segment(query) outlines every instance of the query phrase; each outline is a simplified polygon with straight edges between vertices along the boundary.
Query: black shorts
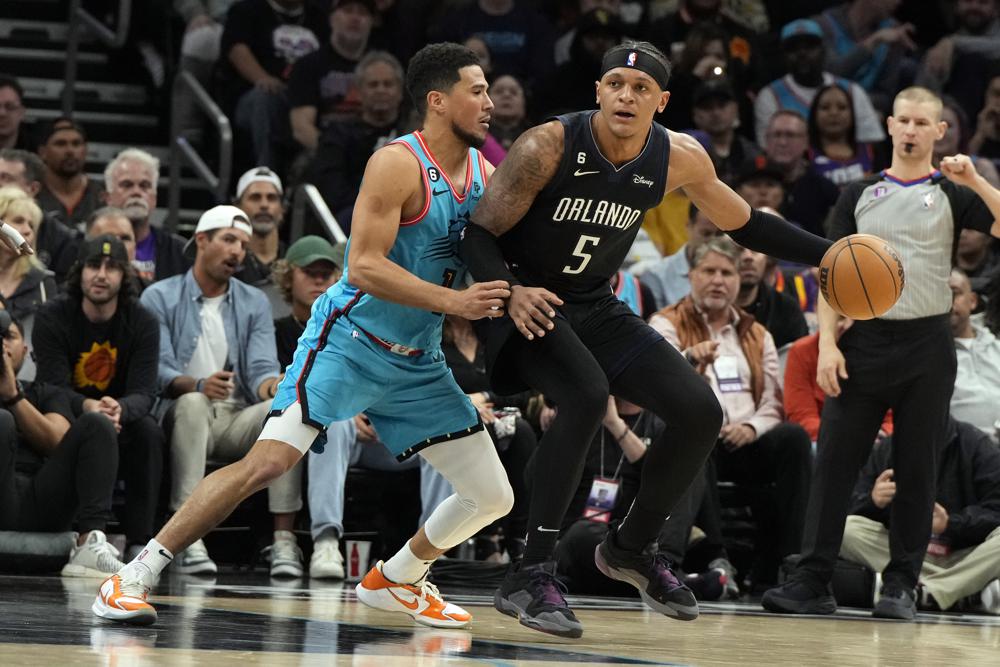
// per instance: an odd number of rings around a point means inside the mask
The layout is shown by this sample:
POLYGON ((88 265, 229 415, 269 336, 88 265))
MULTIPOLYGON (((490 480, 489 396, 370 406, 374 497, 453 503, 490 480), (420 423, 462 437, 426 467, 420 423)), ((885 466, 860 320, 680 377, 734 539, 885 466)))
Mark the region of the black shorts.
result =
MULTIPOLYGON (((559 335, 576 335, 603 369, 609 381, 613 380, 647 347, 664 338, 614 295, 610 293, 595 300, 571 302, 567 301, 561 306, 555 307, 556 315, 554 322, 559 335)), ((531 388, 518 376, 513 360, 521 346, 539 344, 540 340, 528 341, 516 328, 509 315, 486 323, 486 352, 487 372, 494 392, 505 396, 531 388)), ((547 339, 555 332, 546 333, 547 339)))

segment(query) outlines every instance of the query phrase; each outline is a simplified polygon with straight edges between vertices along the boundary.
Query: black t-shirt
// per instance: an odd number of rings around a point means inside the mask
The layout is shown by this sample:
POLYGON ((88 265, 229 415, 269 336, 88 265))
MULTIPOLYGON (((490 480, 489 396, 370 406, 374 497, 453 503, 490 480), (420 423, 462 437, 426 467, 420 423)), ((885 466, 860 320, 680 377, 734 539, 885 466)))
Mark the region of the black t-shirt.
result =
MULTIPOLYGON (((249 248, 247 250, 242 267, 234 276, 236 278, 247 284, 257 287, 262 287, 271 283, 272 279, 272 264, 267 264, 260 260, 249 248)), ((287 245, 283 242, 279 240, 277 259, 283 258, 287 249, 287 245)))
POLYGON ((764 326, 771 334, 778 349, 808 334, 808 326, 803 313, 797 302, 787 294, 777 292, 771 287, 762 283, 759 287, 757 300, 742 309, 755 317, 756 321, 764 326))
POLYGON ((355 69, 358 61, 351 60, 336 52, 330 44, 326 43, 316 51, 304 56, 293 65, 286 92, 290 108, 311 106, 317 108, 317 126, 321 128, 336 120, 347 120, 356 116, 360 109, 360 99, 355 80, 355 69))
POLYGON ((299 338, 305 329, 304 324, 300 324, 292 314, 274 321, 277 355, 280 367, 284 370, 291 364, 297 345, 299 338))
POLYGON ((499 396, 492 393, 486 369, 485 345, 479 344, 476 351, 475 359, 471 361, 451 342, 442 342, 442 348, 446 362, 461 390, 468 394, 479 392, 486 392, 490 394, 490 400, 496 408, 517 407, 524 411, 533 392, 527 391, 507 396, 499 396))
MULTIPOLYGON (((56 387, 39 382, 29 382, 23 384, 23 392, 27 401, 44 415, 50 413, 59 414, 72 423, 74 415, 70 399, 67 393, 56 387)), ((46 459, 29 445, 24 439, 19 427, 18 448, 16 458, 15 469, 19 473, 31 476, 37 473, 44 463, 46 459)))
POLYGON ((836 203, 841 190, 830 180, 813 171, 810 166, 800 178, 786 187, 786 196, 780 211, 787 219, 800 225, 803 229, 819 236, 826 236, 824 225, 829 212, 836 203))
POLYGON ((71 209, 67 209, 62 202, 43 185, 36 197, 36 201, 48 220, 57 220, 64 225, 77 229, 90 215, 93 211, 103 206, 102 197, 104 190, 103 186, 95 181, 89 180, 86 188, 79 199, 71 209))

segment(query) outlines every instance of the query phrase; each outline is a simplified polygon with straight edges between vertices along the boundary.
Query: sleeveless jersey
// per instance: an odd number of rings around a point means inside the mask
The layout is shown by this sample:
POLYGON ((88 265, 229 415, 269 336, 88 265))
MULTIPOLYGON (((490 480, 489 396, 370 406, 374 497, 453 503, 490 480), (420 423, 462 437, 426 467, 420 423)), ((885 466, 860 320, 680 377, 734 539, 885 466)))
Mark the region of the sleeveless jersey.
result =
POLYGON ((610 279, 623 263, 641 226, 645 212, 659 204, 665 193, 669 155, 669 137, 665 128, 654 121, 641 154, 618 168, 601 155, 591 128, 591 118, 596 111, 584 111, 556 117, 564 128, 564 151, 556 174, 537 196, 531 207, 519 223, 498 240, 515 276, 527 285, 546 287, 568 300, 587 300, 610 294, 610 279))
MULTIPOLYGON (((467 271, 457 252, 460 235, 482 195, 486 183, 484 159, 478 150, 469 148, 463 195, 457 190, 430 151, 420 131, 399 138, 391 143, 405 146, 420 163, 425 201, 422 211, 414 218, 400 221, 397 237, 388 255, 388 259, 425 281, 446 286, 461 285, 467 271)), ((411 354, 415 351, 439 349, 441 342, 443 315, 378 299, 357 289, 350 281, 350 272, 345 253, 345 265, 342 278, 327 291, 334 304, 350 322, 377 340, 383 347, 402 354, 411 354)))
POLYGON ((626 271, 619 271, 617 286, 615 293, 619 300, 623 302, 637 315, 642 317, 643 309, 643 303, 642 294, 638 278, 626 271))

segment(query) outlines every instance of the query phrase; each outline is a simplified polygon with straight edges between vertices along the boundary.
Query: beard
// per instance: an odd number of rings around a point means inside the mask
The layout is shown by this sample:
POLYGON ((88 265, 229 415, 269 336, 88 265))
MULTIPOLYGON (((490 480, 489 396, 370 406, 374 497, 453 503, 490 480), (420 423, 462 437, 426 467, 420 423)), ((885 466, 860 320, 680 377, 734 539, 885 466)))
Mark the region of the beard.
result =
POLYGON ((251 225, 253 234, 262 236, 270 234, 274 229, 277 223, 273 216, 266 214, 260 214, 251 218, 251 225))
POLYGON ((69 179, 79 174, 83 171, 83 162, 74 158, 70 158, 61 161, 55 169, 56 173, 61 177, 65 179, 69 179))
POLYGON ((485 143, 487 134, 486 136, 485 132, 481 138, 460 127, 452 120, 451 130, 456 136, 471 147, 478 149, 482 147, 485 143))
POLYGON ((118 298, 118 291, 109 289, 101 296, 95 296, 90 289, 84 288, 82 291, 85 298, 95 305, 100 306, 104 305, 118 298))

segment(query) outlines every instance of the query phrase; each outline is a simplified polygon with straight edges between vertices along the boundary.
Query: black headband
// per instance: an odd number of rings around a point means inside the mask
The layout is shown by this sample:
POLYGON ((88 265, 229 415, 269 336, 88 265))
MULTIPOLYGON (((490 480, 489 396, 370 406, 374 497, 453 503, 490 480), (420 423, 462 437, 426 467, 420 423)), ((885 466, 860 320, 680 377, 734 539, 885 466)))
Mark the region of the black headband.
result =
POLYGON ((608 51, 605 55, 602 62, 601 79, 609 70, 619 67, 629 67, 644 72, 653 78, 662 90, 666 90, 669 77, 667 70, 657 58, 643 51, 625 46, 619 46, 608 51))

